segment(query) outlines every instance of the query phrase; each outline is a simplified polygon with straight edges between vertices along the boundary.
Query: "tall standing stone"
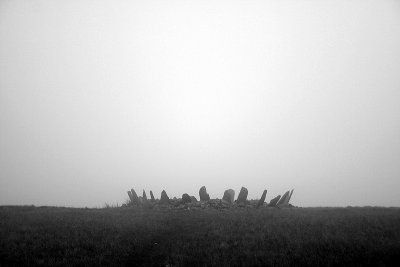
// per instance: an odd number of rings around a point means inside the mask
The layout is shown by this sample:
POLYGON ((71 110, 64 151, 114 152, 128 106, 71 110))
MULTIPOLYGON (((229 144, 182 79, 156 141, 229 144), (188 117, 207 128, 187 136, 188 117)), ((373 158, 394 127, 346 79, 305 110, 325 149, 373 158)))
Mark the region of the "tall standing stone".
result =
POLYGON ((170 200, 166 192, 165 191, 164 189, 161 194, 161 198, 160 199, 159 204, 170 204, 170 200))
POLYGON ((294 190, 293 188, 290 192, 288 191, 289 193, 285 198, 282 203, 282 204, 280 205, 285 206, 289 205, 289 202, 294 190))
POLYGON ((148 200, 147 197, 145 190, 143 190, 143 196, 142 194, 143 201, 147 201, 148 200))
POLYGON ((243 187, 242 187, 239 194, 236 202, 239 203, 245 203, 247 199, 248 193, 248 192, 247 188, 243 187))
POLYGON ((290 191, 287 191, 278 202, 277 205, 285 205, 286 199, 289 197, 290 191))
POLYGON ((267 190, 264 190, 262 195, 261 198, 257 204, 256 208, 258 208, 264 204, 267 192, 267 190))
POLYGON ((287 191, 286 192, 276 204, 276 205, 280 206, 278 205, 282 205, 284 204, 286 199, 289 195, 289 193, 291 192, 287 191))
POLYGON ((271 199, 270 204, 269 202, 268 207, 275 207, 280 199, 281 197, 281 195, 276 196, 275 198, 271 199))
POLYGON ((208 194, 205 186, 202 186, 199 191, 200 202, 201 201, 209 201, 210 199, 209 194, 208 194))
POLYGON ((138 197, 134 189, 131 189, 132 199, 133 199, 132 202, 134 204, 140 204, 139 198, 138 197))
POLYGON ((150 193, 151 201, 154 202, 155 200, 154 196, 152 191, 150 189, 150 193))
POLYGON ((232 204, 234 202, 234 198, 235 192, 233 189, 227 189, 229 190, 225 190, 222 200, 228 202, 230 204, 232 204))
POLYGON ((289 196, 288 203, 289 204, 291 198, 293 193, 294 189, 292 189, 289 196))
POLYGON ((131 191, 127 191, 131 204, 133 201, 133 197, 131 191))

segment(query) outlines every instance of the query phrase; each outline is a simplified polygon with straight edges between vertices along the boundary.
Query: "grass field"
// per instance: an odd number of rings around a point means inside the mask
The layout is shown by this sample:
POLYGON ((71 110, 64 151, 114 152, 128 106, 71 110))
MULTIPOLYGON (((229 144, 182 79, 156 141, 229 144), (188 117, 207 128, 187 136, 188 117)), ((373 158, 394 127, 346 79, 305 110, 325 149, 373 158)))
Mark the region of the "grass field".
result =
POLYGON ((67 208, 22 206, 18 207, 2 206, 0 210, 0 266, 48 265, 55 266, 108 266, 112 265, 145 266, 400 266, 400 208, 318 208, 256 209, 242 208, 222 210, 207 209, 201 210, 147 210, 136 208, 81 209, 67 208))

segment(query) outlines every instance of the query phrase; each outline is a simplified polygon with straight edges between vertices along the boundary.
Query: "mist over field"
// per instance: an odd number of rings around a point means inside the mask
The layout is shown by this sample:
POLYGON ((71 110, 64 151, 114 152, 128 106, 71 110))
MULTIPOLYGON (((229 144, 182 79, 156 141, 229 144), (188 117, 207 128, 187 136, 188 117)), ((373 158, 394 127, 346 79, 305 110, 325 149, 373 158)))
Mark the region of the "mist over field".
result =
POLYGON ((107 203, 124 203, 128 197, 126 191, 133 188, 140 194, 143 189, 152 190, 158 199, 163 189, 171 196, 181 197, 183 193, 198 196, 199 188, 205 184, 211 198, 222 198, 225 189, 232 188, 238 194, 241 186, 248 187, 250 199, 259 199, 264 189, 268 190, 267 200, 294 188, 292 203, 299 206, 400 206, 400 11, 400 2, 366 0, 344 1, 258 1, 177 1, 101 1, 0 0, 0 205, 36 205, 86 207, 100 207, 107 203))

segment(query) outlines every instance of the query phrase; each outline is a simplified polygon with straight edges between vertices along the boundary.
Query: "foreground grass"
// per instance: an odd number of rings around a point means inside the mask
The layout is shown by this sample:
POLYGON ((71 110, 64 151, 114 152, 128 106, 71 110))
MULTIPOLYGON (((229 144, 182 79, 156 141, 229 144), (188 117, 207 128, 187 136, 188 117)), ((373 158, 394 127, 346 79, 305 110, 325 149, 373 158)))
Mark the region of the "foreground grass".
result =
POLYGON ((147 210, 123 208, 97 209, 82 209, 42 207, 0 207, 0 266, 42 265, 61 266, 69 265, 82 266, 88 265, 173 266, 361 266, 400 266, 400 208, 340 208, 256 209, 214 210, 147 210))

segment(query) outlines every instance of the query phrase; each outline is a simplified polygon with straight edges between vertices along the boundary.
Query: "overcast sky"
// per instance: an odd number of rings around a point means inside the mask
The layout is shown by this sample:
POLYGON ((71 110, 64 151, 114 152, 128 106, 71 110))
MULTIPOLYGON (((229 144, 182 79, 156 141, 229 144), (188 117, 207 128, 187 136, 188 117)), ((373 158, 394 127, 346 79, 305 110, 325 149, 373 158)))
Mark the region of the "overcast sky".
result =
POLYGON ((141 194, 142 189, 152 190, 158 198, 164 188, 170 197, 187 194, 198 196, 199 187, 205 185, 212 198, 221 198, 225 189, 231 188, 238 192, 243 185, 249 189, 249 198, 259 198, 264 188, 268 190, 267 201, 289 189, 295 188, 291 203, 300 206, 400 206, 400 46, 400 1, 332 0, 222 1, 214 0, 72 1, 22 1, 0 0, 0 205, 19 205, 24 204, 93 207, 126 202, 128 189, 133 188, 141 194))

